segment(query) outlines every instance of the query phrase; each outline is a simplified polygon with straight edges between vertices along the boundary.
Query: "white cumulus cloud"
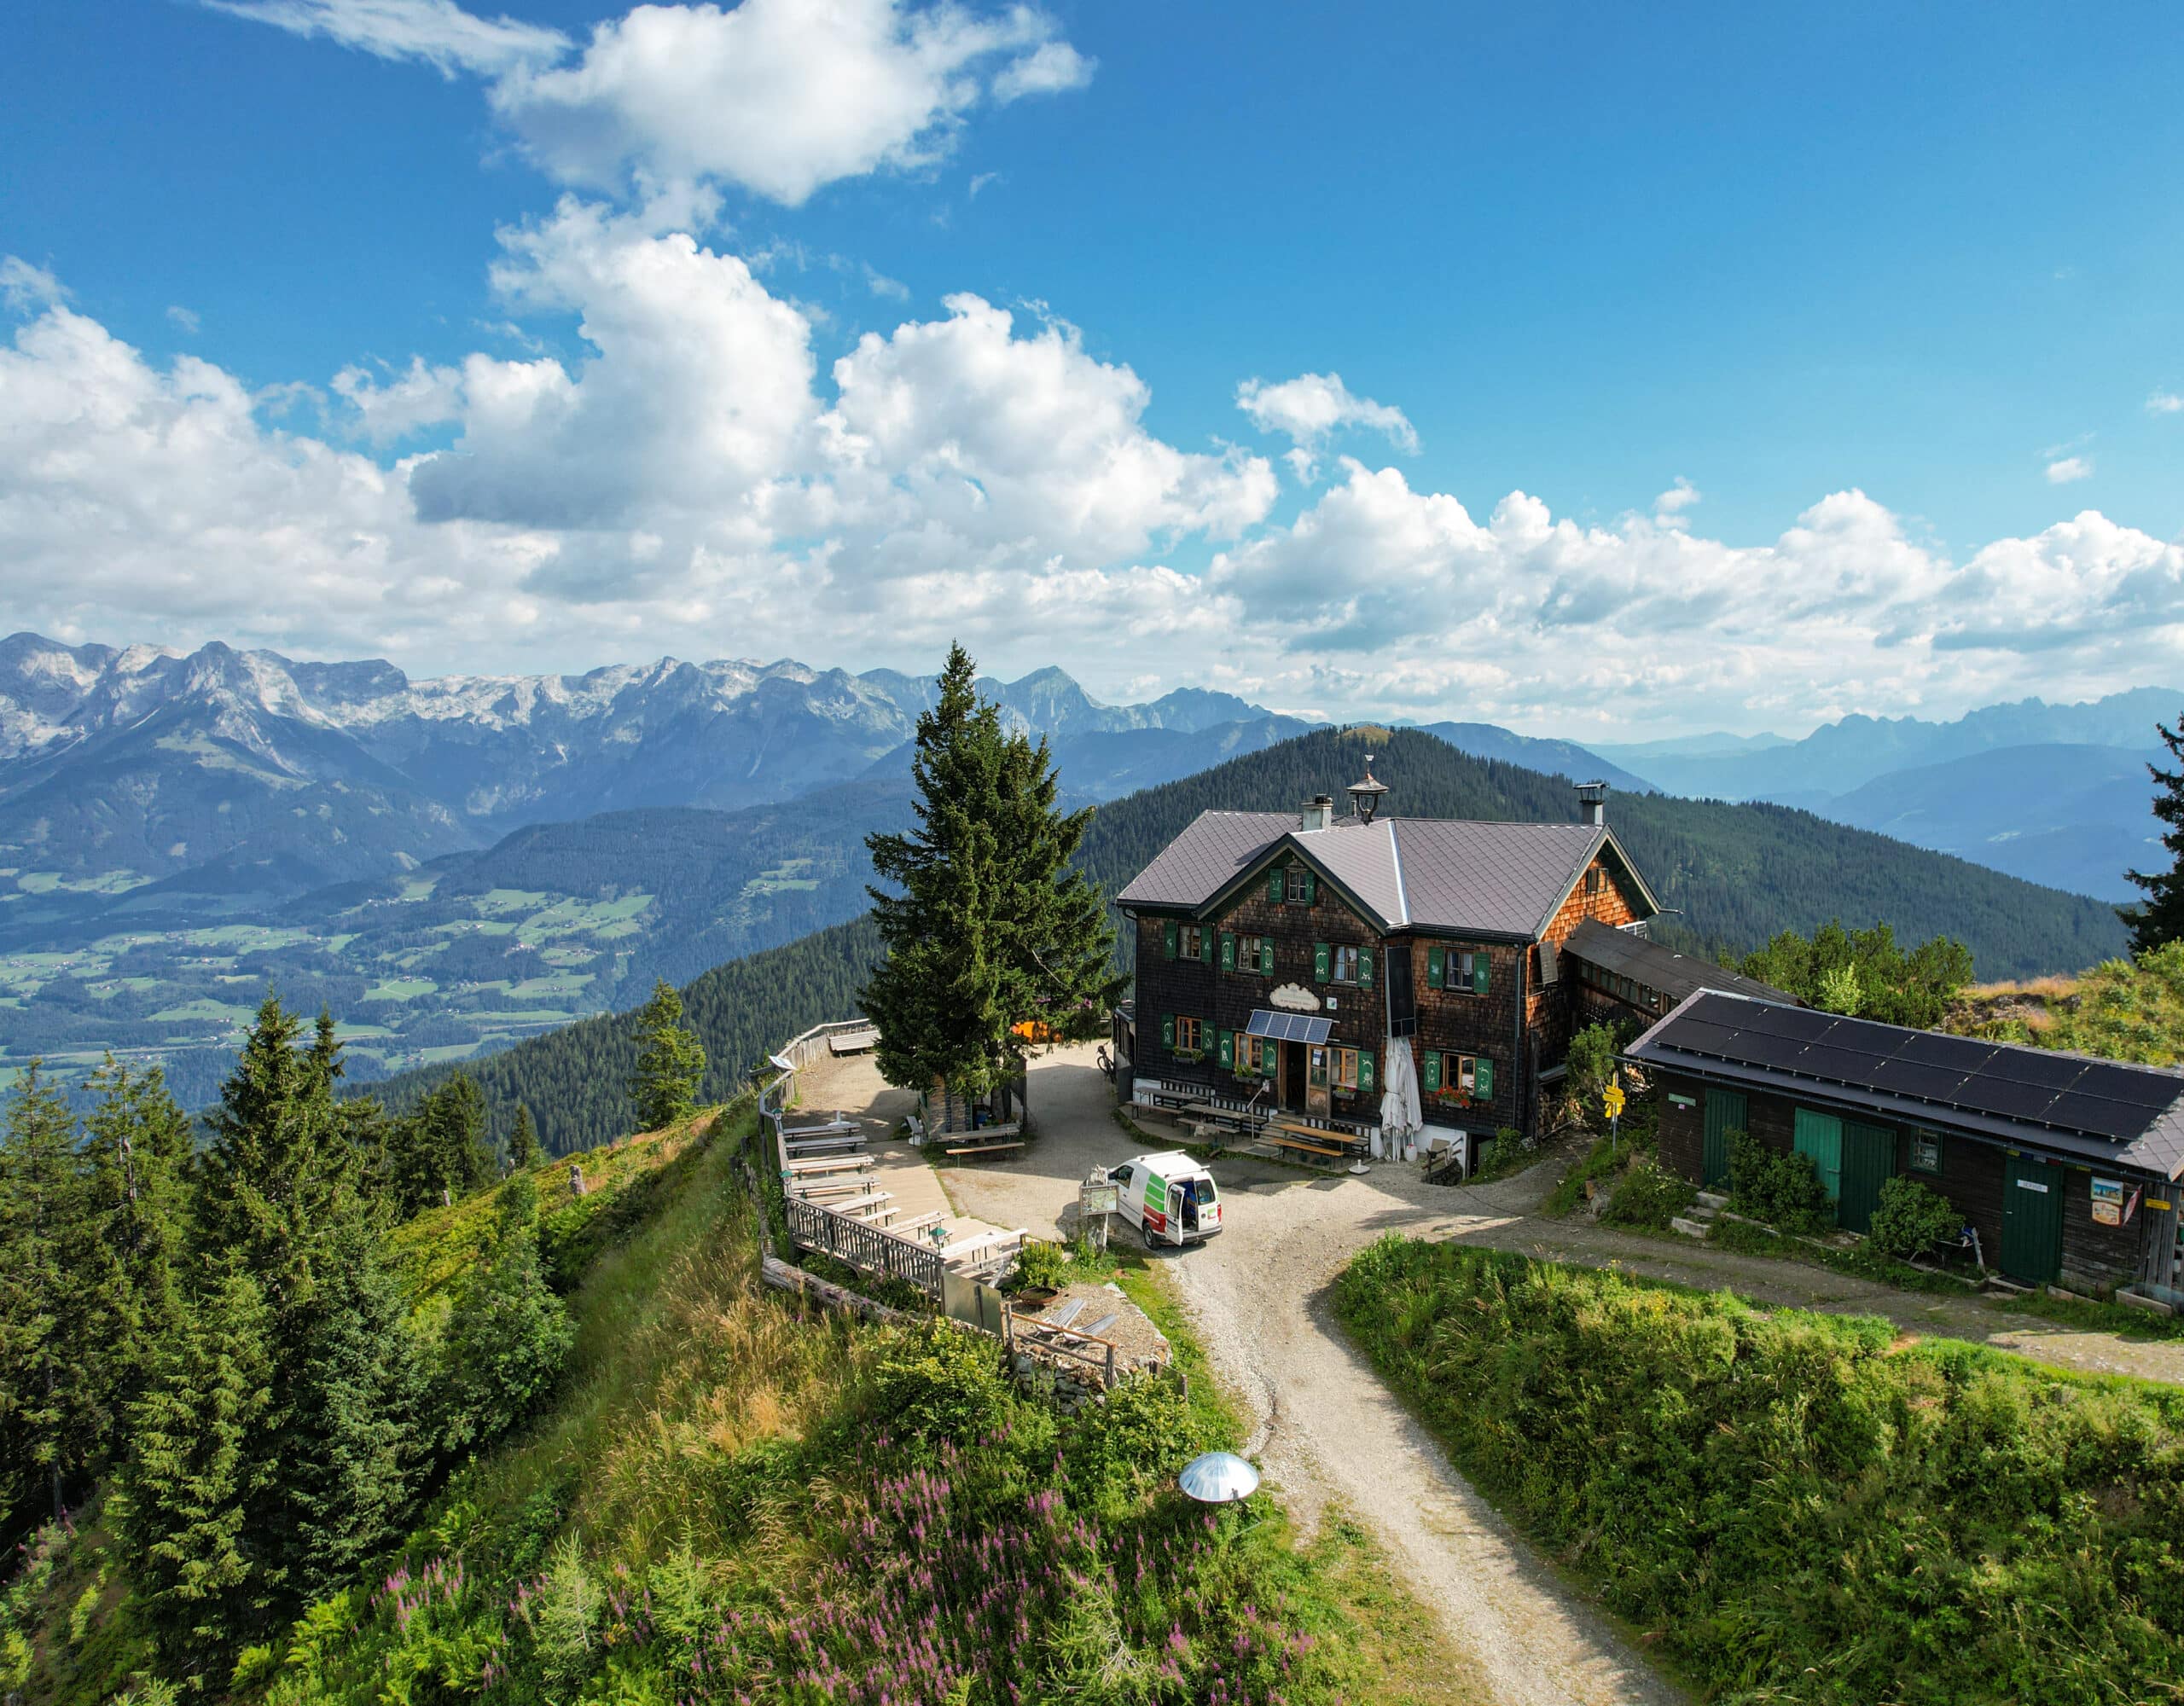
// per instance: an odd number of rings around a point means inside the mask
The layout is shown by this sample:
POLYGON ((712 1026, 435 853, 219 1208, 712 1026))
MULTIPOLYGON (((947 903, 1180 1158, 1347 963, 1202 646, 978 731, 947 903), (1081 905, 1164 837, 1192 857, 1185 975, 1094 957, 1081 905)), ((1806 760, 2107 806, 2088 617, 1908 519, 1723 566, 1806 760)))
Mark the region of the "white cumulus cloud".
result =
POLYGON ((2090 458, 2077 456, 2071 456, 2048 461, 2045 475, 2051 484, 2059 485, 2071 483, 2089 478, 2094 473, 2094 466, 2090 458))
POLYGON ((1317 479, 1319 456, 1331 437, 1348 428, 1380 432, 1403 450, 1415 453, 1420 444, 1412 425, 1400 409, 1351 393, 1339 374, 1307 374, 1274 385, 1255 377, 1239 386, 1236 405, 1263 431, 1282 432, 1292 440, 1293 448, 1284 456, 1301 482, 1310 485, 1317 479))
POLYGON ((985 102, 1001 103, 1083 87, 1095 70, 1041 10, 1024 3, 985 15, 953 3, 917 7, 899 0, 743 0, 741 4, 646 4, 595 25, 582 46, 552 28, 468 14, 450 0, 203 0, 212 9, 388 58, 420 60, 451 76, 461 71, 484 78, 489 107, 533 161, 560 183, 595 192, 641 194, 665 183, 733 183, 790 206, 839 179, 926 166, 945 156, 967 113, 985 102))

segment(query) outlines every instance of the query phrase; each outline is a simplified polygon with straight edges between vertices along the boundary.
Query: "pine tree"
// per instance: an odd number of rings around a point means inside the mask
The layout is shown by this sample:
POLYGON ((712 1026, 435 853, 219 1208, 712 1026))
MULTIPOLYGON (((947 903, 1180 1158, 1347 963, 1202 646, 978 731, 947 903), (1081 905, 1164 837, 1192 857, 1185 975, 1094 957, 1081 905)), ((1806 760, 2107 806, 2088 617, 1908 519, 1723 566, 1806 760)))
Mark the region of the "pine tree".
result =
MULTIPOLYGON (((2167 826, 2161 842, 2171 858, 2169 869, 2158 873, 2127 872, 2128 879, 2146 896, 2140 903, 2117 910, 2130 931, 2133 954, 2140 955, 2184 937, 2184 762, 2167 771, 2154 763, 2147 766, 2151 778, 2158 786, 2152 812, 2167 826)), ((2157 731, 2172 758, 2184 761, 2184 717, 2175 728, 2157 724, 2157 731)))
POLYGON ((306 1353, 288 1393, 288 1423, 280 1437, 276 1458, 288 1467, 282 1479, 284 1527, 290 1527, 290 1597, 306 1604, 350 1578, 401 1533, 424 1460, 421 1427, 425 1374, 406 1320, 408 1306, 386 1267, 377 1235, 362 1213, 357 1213, 332 1237, 325 1272, 314 1289, 302 1337, 306 1353))
POLYGON ((419 1369, 403 1302, 386 1274, 362 1181, 357 1120, 332 1100, 341 1063, 330 1019, 305 1045, 299 1022, 269 996, 211 1119, 215 1140, 205 1159, 197 1290, 137 1413, 156 1425, 164 1443, 140 1449, 138 1474, 158 1496, 134 1518, 136 1555, 168 1570, 164 1628, 182 1639, 197 1618, 224 1640, 261 1638, 312 1593, 346 1576, 392 1538, 409 1508, 419 1452, 419 1369), (246 1372, 255 1383, 247 1425, 232 1442, 195 1448, 178 1437, 188 1407, 246 1372), (224 1363, 201 1337, 241 1311, 258 1340, 257 1360, 224 1363))
POLYGON ((192 1151, 189 1118, 167 1091, 160 1068, 137 1072, 108 1057, 85 1085, 96 1099, 85 1121, 91 1228, 83 1273, 97 1301, 102 1407, 109 1416, 120 1416, 142 1395, 155 1349, 171 1328, 179 1303, 177 1271, 186 1238, 183 1171, 192 1151))
POLYGON ((264 1286, 276 1312, 307 1282, 319 1239, 340 1215, 359 1178, 360 1164, 336 1115, 332 1088, 340 1068, 330 1022, 322 1017, 313 1044, 300 1047, 301 1022, 268 993, 217 1105, 206 1116, 213 1140, 202 1164, 200 1213, 204 1244, 213 1253, 230 1252, 264 1286))
POLYGON ((682 999, 673 985, 658 978, 653 995, 636 1016, 635 1026, 642 1047, 629 1087, 638 1130, 657 1130, 688 1119, 694 1111, 696 1094, 706 1068, 706 1053, 694 1034, 684 1024, 682 999))
POLYGON ((536 1165, 543 1157, 534 1122, 527 1103, 519 1103, 508 1147, 508 1158, 511 1167, 518 1171, 526 1170, 536 1165))
POLYGON ((485 1109, 482 1092, 469 1075, 459 1072, 427 1094, 407 1117, 396 1123, 390 1135, 389 1181, 400 1212, 407 1216, 477 1188, 492 1177, 492 1160, 485 1141, 485 1109))
POLYGON ((272 1582, 247 1531, 250 1512, 263 1506, 277 1483, 279 1466, 260 1443, 272 1407, 270 1313, 258 1284, 248 1274, 227 1268, 211 1276, 198 1297, 185 1301, 160 1352, 146 1394, 131 1412, 131 1453, 123 1472, 118 1537, 136 1601, 167 1665, 177 1674, 224 1678, 234 1652, 268 1623, 272 1582))
POLYGON ((863 1012, 880 1029, 879 1063, 891 1082, 922 1088, 938 1079, 965 1093, 983 1094, 1021 1074, 1031 1044, 1015 1027, 1038 1024, 1073 1040, 1100 1034, 1126 982, 1112 970, 1113 931, 1098 887, 1072 865, 1093 818, 1090 809, 1063 815, 1047 745, 1004 730, 997 707, 977 695, 973 663, 960 646, 951 648, 935 705, 919 718, 913 769, 918 827, 912 833, 868 837, 875 873, 895 888, 869 890, 886 957, 860 995, 863 1012))
POLYGON ((100 1342, 96 1291, 86 1282, 90 1200, 70 1109, 35 1060, 19 1077, 9 1097, 4 1133, 0 1134, 0 1449, 8 1508, 42 1499, 57 1517, 63 1509, 67 1484, 100 1456, 110 1421, 102 1405, 100 1359, 110 1347, 100 1342))
POLYGON ((537 1240, 537 1190, 527 1175, 519 1175, 502 1187, 491 1257, 478 1268, 455 1303, 444 1353, 444 1369, 440 1410, 443 1443, 457 1452, 489 1444, 528 1413, 557 1378, 574 1340, 567 1309, 546 1284, 537 1240))

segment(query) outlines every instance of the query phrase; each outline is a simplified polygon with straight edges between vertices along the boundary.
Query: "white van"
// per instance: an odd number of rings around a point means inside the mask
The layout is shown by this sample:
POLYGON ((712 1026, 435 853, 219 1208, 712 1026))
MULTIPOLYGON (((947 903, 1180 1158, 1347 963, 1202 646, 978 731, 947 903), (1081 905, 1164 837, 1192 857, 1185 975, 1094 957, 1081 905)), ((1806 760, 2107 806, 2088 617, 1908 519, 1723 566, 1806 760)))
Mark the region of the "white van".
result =
POLYGON ((1181 1245, 1208 1238, 1222 1230, 1222 1212, 1213 1177, 1202 1164, 1180 1151, 1137 1156, 1109 1169, 1109 1181, 1118 1187, 1118 1210, 1126 1221, 1137 1227, 1147 1248, 1181 1245))

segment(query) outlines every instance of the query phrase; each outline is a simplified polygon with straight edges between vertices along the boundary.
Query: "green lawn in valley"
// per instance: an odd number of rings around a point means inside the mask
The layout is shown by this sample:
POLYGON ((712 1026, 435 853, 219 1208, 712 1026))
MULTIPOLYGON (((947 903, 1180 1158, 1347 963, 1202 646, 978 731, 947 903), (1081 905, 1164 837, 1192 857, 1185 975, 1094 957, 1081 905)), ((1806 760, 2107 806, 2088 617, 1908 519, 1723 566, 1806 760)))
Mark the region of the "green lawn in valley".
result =
POLYGON ((201 998, 161 1009, 150 1016, 154 1021, 184 1021, 204 1020, 241 1024, 248 1023, 253 1016, 253 1009, 206 998, 201 998))
POLYGON ((387 1001, 405 1002, 437 991, 439 985, 432 979, 411 977, 386 979, 366 991, 363 998, 366 1001, 387 1001))

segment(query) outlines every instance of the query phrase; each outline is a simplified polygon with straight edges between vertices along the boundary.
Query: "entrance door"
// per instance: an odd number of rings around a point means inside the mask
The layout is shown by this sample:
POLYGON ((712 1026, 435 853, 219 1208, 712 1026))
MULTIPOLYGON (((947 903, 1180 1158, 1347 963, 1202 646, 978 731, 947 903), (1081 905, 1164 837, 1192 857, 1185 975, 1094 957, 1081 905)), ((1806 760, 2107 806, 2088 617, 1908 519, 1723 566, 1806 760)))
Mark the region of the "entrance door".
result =
POLYGON ((1896 1135, 1893 1129, 1850 1121, 1844 1128, 1841 1192, 1838 1218, 1839 1226, 1862 1234, 1869 1231, 1872 1215, 1879 1205, 1881 1187, 1896 1171, 1896 1135))
POLYGON ((2053 1164, 2020 1157, 2006 1158, 2001 1268, 2006 1275, 2022 1283, 2040 1285, 2058 1279, 2061 1268, 2064 1170, 2053 1164))
POLYGON ((1795 1111, 1793 1145, 1796 1152, 1810 1157, 1830 1201, 1839 1202, 1841 1191, 1843 1123, 1839 1118, 1799 1107, 1795 1111))
POLYGON ((1730 1176, 1730 1153, 1728 1135, 1730 1131, 1748 1131, 1746 1099, 1744 1093, 1711 1088, 1705 1093, 1703 1159, 1703 1184, 1709 1188, 1727 1185, 1730 1176))
POLYGON ((1301 1111, 1304 1109, 1307 1078, 1305 1044, 1296 1042, 1285 1042, 1281 1044, 1282 1056, 1281 1105, 1288 1111, 1301 1111))

